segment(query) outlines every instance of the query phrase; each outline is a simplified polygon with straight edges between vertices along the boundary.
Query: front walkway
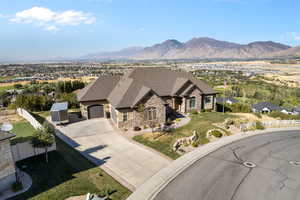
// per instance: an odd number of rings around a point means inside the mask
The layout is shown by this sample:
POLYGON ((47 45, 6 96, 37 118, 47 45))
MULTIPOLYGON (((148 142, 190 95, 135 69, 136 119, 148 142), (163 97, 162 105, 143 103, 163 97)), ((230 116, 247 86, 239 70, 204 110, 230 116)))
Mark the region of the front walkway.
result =
POLYGON ((121 135, 121 133, 113 127, 107 119, 92 119, 70 124, 65 126, 55 126, 60 131, 57 131, 57 135, 73 147, 79 151, 90 160, 94 163, 99 166, 122 184, 132 191, 141 185, 161 169, 167 166, 171 161, 157 153, 149 150, 145 147, 136 144, 121 135))

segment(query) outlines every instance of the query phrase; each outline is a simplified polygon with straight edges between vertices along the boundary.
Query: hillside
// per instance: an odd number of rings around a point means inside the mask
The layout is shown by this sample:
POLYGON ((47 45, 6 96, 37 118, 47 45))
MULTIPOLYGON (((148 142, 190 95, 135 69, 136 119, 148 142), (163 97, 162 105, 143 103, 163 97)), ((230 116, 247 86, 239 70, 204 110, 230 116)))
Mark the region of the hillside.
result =
POLYGON ((270 54, 268 55, 271 57, 300 57, 300 46, 296 46, 298 47, 295 47, 284 50, 270 54))
POLYGON ((114 52, 94 54, 85 56, 84 58, 89 59, 127 59, 144 60, 151 59, 149 60, 162 59, 195 59, 218 58, 235 58, 239 59, 246 58, 255 58, 264 57, 273 53, 285 50, 290 49, 290 46, 270 41, 253 42, 245 45, 224 41, 217 40, 212 38, 203 37, 201 38, 194 38, 184 43, 174 39, 165 41, 161 43, 148 47, 144 48, 132 48, 124 49, 120 51, 114 52))

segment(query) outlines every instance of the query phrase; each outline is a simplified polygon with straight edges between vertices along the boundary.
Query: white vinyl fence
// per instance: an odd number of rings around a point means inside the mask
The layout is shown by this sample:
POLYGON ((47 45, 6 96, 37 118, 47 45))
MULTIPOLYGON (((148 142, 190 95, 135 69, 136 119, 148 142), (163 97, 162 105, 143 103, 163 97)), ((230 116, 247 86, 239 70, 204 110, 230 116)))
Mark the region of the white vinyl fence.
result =
MULTIPOLYGON (((273 120, 271 121, 265 121, 261 122, 264 127, 267 128, 273 128, 290 127, 300 127, 300 120, 273 120)), ((255 126, 256 122, 249 122, 251 123, 246 123, 241 125, 240 127, 242 131, 245 131, 249 129, 254 126, 255 126)))
POLYGON ((17 114, 23 117, 24 118, 36 129, 42 128, 42 126, 30 113, 26 110, 21 108, 17 108, 17 114))
POLYGON ((265 121, 261 123, 267 128, 285 127, 299 127, 300 125, 300 120, 276 120, 272 121, 265 121))
MULTIPOLYGON (((28 142, 18 143, 16 144, 11 146, 13 157, 15 161, 23 160, 24 159, 34 156, 44 153, 45 153, 45 149, 43 148, 33 148, 30 141, 26 141, 28 142)), ((29 112, 24 109, 20 108, 17 109, 17 114, 23 117, 24 118, 36 129, 42 128, 42 126, 29 112)), ((56 150, 56 143, 55 143, 50 147, 48 147, 48 152, 56 150)))

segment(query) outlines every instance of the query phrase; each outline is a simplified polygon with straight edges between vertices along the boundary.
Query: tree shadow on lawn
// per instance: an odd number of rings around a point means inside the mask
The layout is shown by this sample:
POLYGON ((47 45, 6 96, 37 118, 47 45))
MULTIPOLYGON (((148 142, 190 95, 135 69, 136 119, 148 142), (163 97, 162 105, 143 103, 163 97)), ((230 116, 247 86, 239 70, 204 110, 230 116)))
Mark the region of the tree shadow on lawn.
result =
MULTIPOLYGON (((40 194, 48 198, 51 197, 41 193, 48 193, 48 191, 57 186, 63 186, 55 192, 52 192, 51 196, 60 194, 65 197, 80 195, 90 192, 98 192, 101 190, 89 179, 94 176, 102 172, 98 167, 78 152, 70 147, 58 138, 57 140, 57 151, 49 152, 49 162, 46 164, 45 154, 43 154, 20 161, 16 163, 18 168, 29 174, 33 180, 33 184, 30 190, 11 199, 14 200, 20 200, 32 198, 40 194), (81 177, 80 177, 79 173, 87 173, 81 177), (91 170, 96 171, 91 175, 91 170)), ((108 158, 102 159, 103 160, 91 157, 91 159, 96 159, 100 165, 105 163, 108 158)), ((100 150, 105 147, 98 147, 89 150, 89 152, 100 150)), ((64 199, 63 197, 58 199, 64 199)))

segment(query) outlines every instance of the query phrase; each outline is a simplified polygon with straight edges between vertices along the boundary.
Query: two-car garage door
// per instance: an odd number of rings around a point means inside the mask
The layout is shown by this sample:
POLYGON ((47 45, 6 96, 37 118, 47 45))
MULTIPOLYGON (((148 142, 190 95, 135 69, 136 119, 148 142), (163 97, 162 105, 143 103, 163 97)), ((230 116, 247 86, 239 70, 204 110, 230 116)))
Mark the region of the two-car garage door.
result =
POLYGON ((88 117, 89 119, 98 118, 103 118, 104 116, 104 106, 102 105, 92 105, 88 107, 88 117))

